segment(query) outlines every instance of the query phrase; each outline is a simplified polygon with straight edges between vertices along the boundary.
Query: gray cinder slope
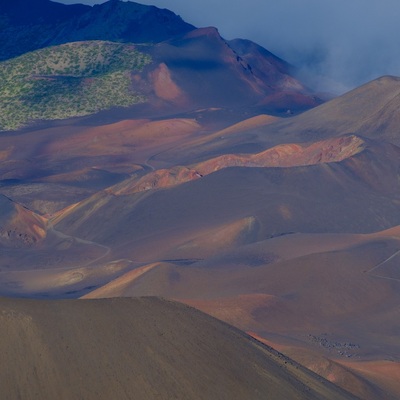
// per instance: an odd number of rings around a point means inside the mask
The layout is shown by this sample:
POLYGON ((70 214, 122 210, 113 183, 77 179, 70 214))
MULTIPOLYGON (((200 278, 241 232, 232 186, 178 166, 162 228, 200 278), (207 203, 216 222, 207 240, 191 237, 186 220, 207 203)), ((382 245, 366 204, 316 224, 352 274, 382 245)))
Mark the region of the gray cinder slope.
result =
POLYGON ((234 328, 186 306, 156 298, 58 301, 40 301, 9 299, 0 299, 0 352, 1 358, 0 375, 1 397, 7 399, 120 399, 230 399, 333 399, 337 400, 354 398, 333 385, 306 370, 275 351, 256 342, 234 328))

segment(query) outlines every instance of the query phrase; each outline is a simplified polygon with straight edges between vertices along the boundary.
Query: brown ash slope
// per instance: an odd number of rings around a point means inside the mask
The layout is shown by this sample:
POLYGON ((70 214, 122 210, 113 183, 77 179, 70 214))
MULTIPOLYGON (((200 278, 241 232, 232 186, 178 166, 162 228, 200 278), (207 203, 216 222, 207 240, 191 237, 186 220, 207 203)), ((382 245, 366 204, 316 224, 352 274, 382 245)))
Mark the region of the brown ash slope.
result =
POLYGON ((116 123, 93 126, 80 124, 76 126, 58 126, 40 130, 34 130, 18 134, 0 134, 0 157, 2 162, 0 168, 0 185, 2 193, 31 209, 43 214, 52 214, 63 208, 89 197, 93 194, 130 177, 141 176, 151 170, 148 162, 151 157, 191 138, 195 138, 199 131, 208 129, 194 119, 173 118, 162 120, 141 119, 137 120, 124 120, 116 123))
MULTIPOLYGON (((55 272, 63 268, 77 271, 76 279, 61 276, 55 288, 48 282, 32 287, 30 272, 26 277, 21 274, 2 276, 2 289, 8 294, 39 295, 45 293, 73 296, 72 290, 78 290, 77 294, 85 294, 86 288, 107 283, 104 279, 144 263, 183 258, 192 259, 208 257, 235 246, 217 241, 213 244, 209 241, 199 248, 186 245, 215 231, 220 237, 239 221, 252 221, 248 227, 238 228, 238 244, 252 242, 289 232, 328 233, 365 233, 389 228, 400 223, 398 209, 400 195, 397 177, 399 150, 396 146, 350 135, 318 142, 282 145, 254 154, 231 153, 215 157, 212 145, 204 154, 204 148, 189 143, 198 143, 198 130, 202 128, 193 120, 176 119, 165 121, 127 121, 99 128, 90 127, 68 134, 59 132, 56 139, 50 139, 47 130, 38 145, 40 160, 46 160, 54 168, 32 182, 28 174, 25 183, 2 187, 3 191, 36 209, 54 214, 49 224, 54 227, 57 238, 81 246, 54 252, 55 272), (107 187, 108 171, 131 173, 132 177, 125 179, 119 174, 119 183, 107 187), (205 160, 188 166, 179 161, 187 161, 188 154, 194 159, 198 150, 205 160), (37 192, 47 188, 58 201, 53 203, 45 191, 39 200, 37 192), (170 152, 185 141, 191 151, 170 152), (86 187, 88 196, 73 194, 82 185, 86 187), (106 189, 98 191, 97 180, 102 181, 106 189), (99 281, 96 277, 95 268, 99 268, 99 276, 108 271, 99 281), (13 293, 8 285, 19 282, 13 293), (102 163, 101 168, 89 168, 94 163, 102 163), (74 248, 73 258, 66 253, 74 248), (156 168, 163 163, 167 168, 156 168)), ((25 254, 14 252, 15 270, 30 270, 25 254)), ((41 249, 31 248, 32 265, 40 269, 41 249)), ((53 242, 49 239, 44 244, 48 255, 53 242)), ((201 140, 208 144, 207 135, 201 135, 201 140)), ((215 133, 210 133, 211 141, 215 140, 215 133)), ((48 274, 50 260, 45 262, 48 274)), ((56 241, 58 247, 67 246, 56 241)), ((7 264, 12 261, 8 253, 7 264)), ((35 133, 32 137, 42 137, 35 133)))
POLYGON ((46 235, 46 220, 41 216, 31 211, 19 204, 13 201, 5 196, 0 194, 0 207, 1 211, 0 220, 0 247, 13 247, 17 248, 22 247, 30 247, 41 241, 46 235))
MULTIPOLYGON (((213 257, 187 265, 173 261, 149 265, 142 268, 142 274, 137 276, 127 273, 85 297, 90 298, 157 294, 182 301, 259 337, 267 338, 272 346, 278 348, 309 368, 364 399, 397 399, 399 388, 396 379, 400 365, 400 350, 394 334, 398 329, 399 275, 395 267, 398 261, 399 243, 399 228, 368 235, 319 235, 295 234, 282 236, 248 244, 240 242, 237 228, 232 225, 217 232, 209 232, 209 243, 216 242, 222 247, 223 243, 217 235, 223 233, 225 240, 232 241, 233 246, 213 257), (393 371, 387 374, 386 380, 374 375, 385 363, 393 371), (324 368, 327 362, 340 365, 348 363, 350 370, 324 368)), ((198 250, 206 245, 204 236, 181 245, 181 253, 198 250)), ((243 236, 245 226, 241 220, 243 236)))
MULTIPOLYGON (((400 82, 399 78, 386 76, 368 83, 345 94, 294 117, 279 119, 263 126, 245 126, 241 129, 233 131, 221 131, 212 136, 203 138, 196 143, 196 150, 187 146, 171 150, 170 154, 165 153, 159 158, 166 158, 176 156, 180 150, 186 151, 188 155, 186 162, 192 157, 197 161, 206 160, 210 152, 217 154, 229 154, 234 148, 246 153, 251 153, 276 146, 297 143, 311 143, 330 138, 352 135, 356 135, 365 139, 374 139, 379 146, 385 146, 389 143, 396 145, 400 143, 398 127, 400 122, 399 105, 400 82)), ((388 157, 389 164, 392 157, 388 157)))
POLYGON ((329 399, 355 399, 355 397, 326 381, 268 347, 250 338, 234 328, 186 306, 155 298, 139 298, 89 301, 40 301, 8 299, 0 299, 1 340, 0 347, 3 361, 0 370, 2 394, 5 398, 36 399, 70 399, 82 396, 86 399, 169 399, 173 398, 190 399, 329 399))
MULTIPOLYGON (((162 240, 182 240, 190 232, 252 216, 258 220, 263 228, 260 238, 286 232, 354 232, 364 233, 387 228, 399 224, 398 203, 400 192, 397 176, 399 149, 392 145, 383 146, 372 143, 363 150, 340 161, 315 163, 315 165, 286 167, 239 166, 224 168, 211 160, 195 167, 219 169, 202 177, 196 169, 174 168, 170 172, 159 170, 139 179, 129 179, 91 197, 58 216, 55 221, 57 228, 69 234, 84 237, 105 244, 113 243, 121 249, 123 243, 142 254, 144 250, 142 238, 162 240), (109 222, 103 225, 104 217, 109 222), (173 236, 165 234, 174 232, 173 236)), ((296 153, 293 161, 304 161, 296 153)))
MULTIPOLYGON (((166 260, 182 260, 183 264, 229 252, 239 246, 294 232, 321 233, 362 233, 385 229, 400 223, 398 210, 399 192, 397 176, 398 150, 391 155, 393 169, 383 162, 388 154, 387 149, 369 144, 365 149, 341 161, 317 163, 313 165, 292 167, 271 167, 249 166, 223 168, 202 177, 194 168, 178 167, 148 173, 142 177, 132 177, 93 195, 57 213, 49 220, 50 232, 71 245, 64 250, 51 249, 52 241, 48 240, 47 254, 43 249, 31 249, 31 263, 26 263, 27 258, 20 252, 13 253, 13 262, 8 254, 7 264, 15 266, 1 276, 1 289, 5 294, 41 296, 47 295, 72 297, 82 295, 96 287, 106 284, 108 279, 141 266, 166 260), (58 276, 56 285, 45 277, 51 272, 51 263, 46 262, 46 271, 37 271, 45 253, 54 261, 54 275, 58 276), (32 285, 32 277, 36 274, 36 281, 41 277, 43 283, 32 285)), ((296 153, 291 162, 302 161, 296 153)), ((211 160, 203 165, 209 169, 213 164, 211 160)), ((56 244, 62 248, 67 244, 56 244)), ((214 166, 221 167, 218 161, 214 166)))
POLYGON ((304 87, 305 86, 291 75, 296 75, 296 68, 276 56, 261 46, 249 40, 239 39, 235 39, 228 42, 230 47, 236 52, 241 61, 247 63, 247 67, 254 75, 258 79, 269 84, 273 82, 279 82, 280 86, 280 91, 271 90, 267 95, 258 105, 261 110, 269 105, 273 105, 282 112, 291 113, 305 110, 314 107, 322 102, 321 100, 304 87), (308 96, 303 95, 308 94, 308 96))
POLYGON ((279 113, 285 112, 291 107, 297 112, 317 105, 321 102, 311 92, 292 76, 292 72, 289 65, 266 50, 250 42, 246 42, 245 51, 237 51, 237 46, 232 46, 232 42, 226 42, 214 27, 198 29, 149 49, 149 53, 153 57, 154 63, 159 63, 158 68, 152 71, 153 86, 156 78, 164 77, 164 87, 168 77, 181 91, 169 90, 164 99, 174 104, 175 110, 179 109, 185 101, 188 109, 208 107, 253 107, 255 112, 258 107, 262 107, 270 112, 279 113), (274 96, 284 96, 288 98, 282 101, 274 100, 274 96))
POLYGON ((159 169, 140 177, 135 177, 121 182, 121 184, 107 190, 108 192, 116 194, 132 194, 152 189, 173 187, 191 181, 196 180, 222 169, 233 167, 267 168, 278 167, 291 167, 308 166, 342 161, 364 151, 368 144, 359 137, 351 135, 308 144, 289 144, 276 146, 259 153, 251 154, 227 154, 211 158, 204 161, 187 167, 178 165, 168 169, 159 169))
POLYGON ((349 133, 353 133, 368 137, 391 142, 398 145, 400 143, 398 126, 400 122, 400 78, 391 76, 384 76, 366 84, 301 115, 276 124, 272 129, 282 138, 296 137, 305 141, 316 140, 314 139, 349 133))
MULTIPOLYGON (((268 150, 262 155, 274 154, 275 167, 250 165, 260 154, 234 154, 235 139, 245 134, 232 131, 223 139, 214 134, 196 139, 207 145, 199 149, 187 142, 188 153, 180 154, 182 161, 200 156, 203 161, 188 165, 195 171, 203 167, 204 176, 189 175, 193 180, 180 184, 185 178, 174 165, 170 170, 149 172, 142 182, 149 178, 147 190, 134 193, 135 177, 123 182, 62 213, 54 221, 56 229, 113 247, 112 256, 138 262, 139 269, 130 271, 91 294, 95 297, 128 295, 155 294, 178 298, 241 327, 278 342, 296 343, 304 353, 311 352, 307 336, 331 332, 335 343, 357 343, 362 349, 358 356, 373 359, 372 370, 390 354, 398 357, 399 349, 391 337, 398 327, 395 316, 398 302, 397 279, 389 260, 398 250, 398 240, 394 231, 381 238, 377 235, 363 240, 345 235, 338 237, 328 233, 365 233, 387 228, 399 223, 398 147, 392 144, 350 135, 312 143, 285 144, 268 150), (278 259, 292 251, 294 247, 301 250, 290 259, 278 259), (286 235, 291 232, 313 232, 317 235, 286 235), (282 244, 279 252, 271 250, 277 240, 282 244), (326 243, 321 243, 318 235, 327 232, 326 243), (213 157, 222 149, 231 155, 213 157), (151 177, 158 174, 160 178, 153 187, 151 177), (384 268, 366 273, 384 262, 384 268)), ((387 394, 393 382, 369 381, 368 374, 360 375, 352 371, 339 374, 342 385, 363 398, 396 398, 397 389, 387 394), (361 391, 345 382, 353 373, 366 384, 361 391)), ((171 150, 154 157, 150 162, 179 163, 179 151, 171 150)), ((311 361, 301 354, 305 364, 319 370, 322 360, 311 361)), ((322 348, 322 357, 344 360, 346 356, 327 352, 322 348)), ((328 371, 325 376, 334 380, 339 378, 328 371)), ((356 359, 354 368, 362 368, 356 359)))

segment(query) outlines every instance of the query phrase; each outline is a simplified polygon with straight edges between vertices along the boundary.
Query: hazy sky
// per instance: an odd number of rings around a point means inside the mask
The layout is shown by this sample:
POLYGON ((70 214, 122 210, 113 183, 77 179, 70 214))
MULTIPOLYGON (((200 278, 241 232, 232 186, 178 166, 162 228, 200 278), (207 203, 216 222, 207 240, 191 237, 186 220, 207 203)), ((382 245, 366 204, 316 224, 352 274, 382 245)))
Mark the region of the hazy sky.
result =
MULTIPOLYGON (((322 75, 329 79, 313 79, 313 84, 323 90, 328 89, 342 92, 376 77, 386 74, 400 75, 400 0, 175 0, 144 0, 138 2, 145 4, 152 4, 162 8, 167 8, 182 16, 184 20, 197 26, 217 26, 223 38, 230 39, 238 37, 254 40, 282 58, 302 68, 306 77, 322 75)), ((101 3, 105 1, 78 1, 87 4, 101 3)), ((61 2, 71 4, 77 1, 65 0, 61 2)))

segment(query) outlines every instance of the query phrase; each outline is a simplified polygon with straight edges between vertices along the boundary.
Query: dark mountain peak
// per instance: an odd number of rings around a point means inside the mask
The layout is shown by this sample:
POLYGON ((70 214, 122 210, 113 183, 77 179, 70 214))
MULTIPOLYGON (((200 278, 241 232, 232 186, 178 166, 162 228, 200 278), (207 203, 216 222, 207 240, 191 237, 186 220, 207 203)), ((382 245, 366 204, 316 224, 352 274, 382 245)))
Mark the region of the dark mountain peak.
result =
POLYGON ((100 5, 95 6, 83 15, 72 20, 66 27, 61 34, 56 37, 53 41, 57 44, 68 41, 91 40, 113 40, 127 42, 147 42, 154 43, 166 40, 178 35, 181 35, 194 29, 193 26, 185 22, 176 14, 166 9, 160 9, 154 6, 149 6, 140 4, 133 2, 125 2, 117 0, 112 0, 100 5))
POLYGON ((204 27, 196 29, 190 32, 185 36, 189 38, 191 38, 203 36, 206 36, 214 38, 221 39, 221 37, 217 28, 215 27, 209 26, 211 27, 204 27))
POLYGON ((66 5, 46 0, 6 0, 0 7, 0 60, 15 57, 26 52, 53 45, 61 44, 73 41, 94 40, 109 40, 123 42, 144 42, 155 43, 173 38, 193 30, 195 27, 183 21, 181 17, 168 10, 132 2, 125 2, 118 0, 111 0, 93 7, 81 5, 66 5))
POLYGON ((92 7, 80 4, 66 5, 48 0, 4 0, 0 5, 0 16, 7 18, 11 26, 16 25, 27 25, 29 26, 38 24, 57 23, 65 21, 74 16, 79 15, 89 10, 92 7))
POLYGON ((92 7, 92 14, 98 13, 113 12, 121 10, 127 11, 128 13, 135 12, 133 13, 141 12, 145 12, 154 7, 155 6, 150 6, 141 4, 134 2, 124 2, 120 0, 110 0, 101 4, 97 4, 92 7))

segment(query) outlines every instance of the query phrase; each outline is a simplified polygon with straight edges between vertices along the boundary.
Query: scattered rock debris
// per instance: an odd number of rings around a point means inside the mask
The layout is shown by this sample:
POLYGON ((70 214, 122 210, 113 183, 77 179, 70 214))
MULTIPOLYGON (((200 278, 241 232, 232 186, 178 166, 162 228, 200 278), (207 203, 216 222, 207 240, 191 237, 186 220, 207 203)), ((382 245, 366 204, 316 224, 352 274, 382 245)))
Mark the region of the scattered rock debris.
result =
POLYGON ((345 357, 350 358, 355 356, 355 351, 360 349, 360 345, 349 342, 343 342, 337 341, 329 337, 328 333, 324 333, 320 335, 315 335, 309 334, 308 337, 311 343, 316 344, 327 349, 331 351, 335 351, 341 356, 345 357))

